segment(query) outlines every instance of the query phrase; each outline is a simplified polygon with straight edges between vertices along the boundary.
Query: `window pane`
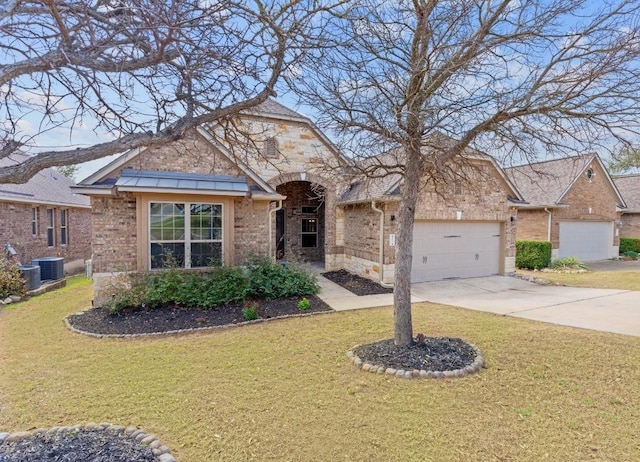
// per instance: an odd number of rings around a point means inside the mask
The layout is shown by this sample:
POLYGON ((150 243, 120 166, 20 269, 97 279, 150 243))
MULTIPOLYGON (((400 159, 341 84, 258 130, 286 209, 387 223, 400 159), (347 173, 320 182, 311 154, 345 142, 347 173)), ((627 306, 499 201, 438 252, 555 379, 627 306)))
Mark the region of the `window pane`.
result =
POLYGON ((313 247, 313 248, 317 247, 317 234, 302 234, 301 239, 302 243, 302 247, 313 247))
POLYGON ((218 242, 209 242, 205 243, 191 243, 191 268, 213 266, 220 266, 222 263, 222 243, 218 242))
POLYGON ((302 231, 303 233, 310 232, 314 233, 317 232, 317 220, 315 219, 302 219, 302 231))
POLYGON ((52 228, 48 228, 47 231, 47 243, 48 247, 53 247, 55 242, 54 239, 54 229, 52 228))
POLYGON ((185 248, 183 243, 151 243, 151 269, 163 268, 171 266, 169 261, 174 260, 177 267, 184 267, 184 254, 185 248))

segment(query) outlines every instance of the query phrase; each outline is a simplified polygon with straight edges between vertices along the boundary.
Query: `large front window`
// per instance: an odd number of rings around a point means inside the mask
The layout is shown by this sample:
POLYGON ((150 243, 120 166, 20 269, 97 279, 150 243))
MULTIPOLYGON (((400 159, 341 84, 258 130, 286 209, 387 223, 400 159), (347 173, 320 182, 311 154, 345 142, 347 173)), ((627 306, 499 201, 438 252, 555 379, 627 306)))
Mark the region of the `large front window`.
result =
POLYGON ((162 268, 173 265, 186 268, 194 268, 221 265, 223 260, 222 253, 223 228, 221 204, 185 203, 165 203, 155 202, 150 204, 150 268, 162 268))

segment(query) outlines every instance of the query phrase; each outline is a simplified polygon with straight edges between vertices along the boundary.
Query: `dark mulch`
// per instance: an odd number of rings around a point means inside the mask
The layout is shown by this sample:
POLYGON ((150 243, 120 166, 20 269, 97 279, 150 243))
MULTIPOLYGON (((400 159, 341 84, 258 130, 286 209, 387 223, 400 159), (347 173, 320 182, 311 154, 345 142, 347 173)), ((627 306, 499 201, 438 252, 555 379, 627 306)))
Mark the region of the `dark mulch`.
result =
POLYGON ((105 431, 97 431, 80 430, 72 432, 37 434, 20 441, 0 444, 0 462, 56 462, 60 461, 69 462, 154 462, 158 460, 151 452, 149 448, 140 444, 130 437, 123 434, 105 431))
POLYGON ((393 289, 383 287, 379 284, 371 280, 352 274, 345 270, 340 270, 322 273, 322 276, 340 285, 358 296, 380 294, 393 293, 393 289))
POLYGON ((423 342, 414 342, 408 346, 396 346, 393 339, 389 339, 356 347, 353 351, 362 361, 373 365, 405 370, 446 371, 461 369, 473 363, 476 357, 476 352, 469 344, 458 338, 439 337, 426 337, 423 342))
MULTIPOLYGON (((165 306, 143 311, 124 310, 117 314, 111 314, 104 308, 99 307, 77 314, 68 317, 68 321, 73 327, 82 331, 98 334, 126 334, 155 333, 187 329, 238 324, 246 321, 243 316, 243 304, 221 306, 207 310, 175 306, 165 306)), ((264 319, 312 313, 333 311, 328 305, 316 296, 309 296, 310 307, 305 310, 299 310, 298 303, 301 298, 295 298, 271 300, 256 300, 258 319, 264 319)))

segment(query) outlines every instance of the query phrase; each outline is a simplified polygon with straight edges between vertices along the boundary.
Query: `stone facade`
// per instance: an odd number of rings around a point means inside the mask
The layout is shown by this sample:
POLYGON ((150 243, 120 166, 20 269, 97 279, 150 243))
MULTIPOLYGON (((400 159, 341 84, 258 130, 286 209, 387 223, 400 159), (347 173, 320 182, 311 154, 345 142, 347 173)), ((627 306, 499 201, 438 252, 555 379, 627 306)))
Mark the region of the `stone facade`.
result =
POLYGON ((17 202, 0 202, 0 245, 10 244, 18 254, 14 257, 22 264, 30 264, 32 259, 44 257, 64 257, 65 267, 76 266, 82 269, 83 265, 70 265, 76 261, 82 261, 91 258, 91 211, 87 208, 72 208, 42 204, 32 204, 17 202), (49 248, 47 237, 47 209, 52 209, 55 217, 54 230, 54 245, 49 248), (67 209, 67 244, 61 244, 60 212, 67 209), (37 208, 37 231, 35 236, 32 232, 33 207, 37 208))

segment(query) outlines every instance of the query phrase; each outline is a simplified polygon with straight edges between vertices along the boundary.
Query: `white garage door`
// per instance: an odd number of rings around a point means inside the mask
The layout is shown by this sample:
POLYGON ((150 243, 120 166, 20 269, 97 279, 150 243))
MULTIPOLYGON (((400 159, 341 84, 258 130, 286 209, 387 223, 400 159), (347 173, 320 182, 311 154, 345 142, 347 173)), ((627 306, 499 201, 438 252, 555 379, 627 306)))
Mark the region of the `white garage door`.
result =
POLYGON ((605 259, 609 258, 609 252, 613 244, 613 222, 560 222, 559 227, 560 232, 558 253, 560 258, 569 257, 576 257, 583 261, 589 261, 605 259))
POLYGON ((425 222, 416 222, 414 228, 414 234, 412 268, 412 282, 421 282, 453 278, 463 278, 485 276, 499 273, 500 265, 500 252, 501 240, 499 223, 480 223, 446 222, 441 223, 425 222))

